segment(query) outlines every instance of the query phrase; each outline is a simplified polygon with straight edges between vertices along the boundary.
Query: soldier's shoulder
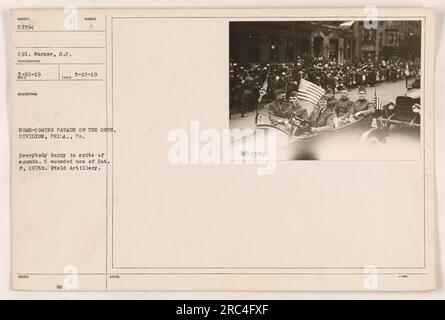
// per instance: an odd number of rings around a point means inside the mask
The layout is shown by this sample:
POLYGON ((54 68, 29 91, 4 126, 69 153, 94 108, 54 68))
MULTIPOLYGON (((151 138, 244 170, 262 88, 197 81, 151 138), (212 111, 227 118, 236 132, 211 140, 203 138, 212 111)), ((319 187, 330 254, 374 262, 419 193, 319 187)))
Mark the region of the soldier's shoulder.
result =
POLYGON ((284 106, 289 107, 293 106, 294 105, 290 102, 286 101, 280 101, 279 103, 284 106))

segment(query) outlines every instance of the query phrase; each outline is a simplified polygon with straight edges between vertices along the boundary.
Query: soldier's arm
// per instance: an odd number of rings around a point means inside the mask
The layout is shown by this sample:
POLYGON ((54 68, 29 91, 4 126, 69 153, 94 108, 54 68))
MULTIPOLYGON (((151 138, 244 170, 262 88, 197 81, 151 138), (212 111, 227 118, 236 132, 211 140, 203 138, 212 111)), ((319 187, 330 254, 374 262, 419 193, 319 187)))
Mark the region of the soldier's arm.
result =
POLYGON ((340 104, 338 103, 336 103, 333 109, 334 113, 335 116, 338 117, 340 106, 340 104))
POLYGON ((277 122, 277 119, 275 115, 276 114, 273 102, 272 102, 268 104, 267 103, 266 107, 268 111, 269 117, 269 119, 273 125, 274 124, 277 122))
POLYGON ((366 116, 374 113, 375 111, 375 107, 373 103, 368 103, 367 110, 365 110, 364 109, 363 114, 366 116))
POLYGON ((354 114, 353 109, 353 103, 352 101, 348 103, 348 112, 343 116, 348 117, 352 114, 354 114))
POLYGON ((352 103, 350 109, 350 114, 353 115, 356 113, 355 109, 355 105, 356 104, 352 103))
POLYGON ((274 110, 273 105, 272 103, 268 103, 265 107, 267 110, 269 115, 273 115, 274 114, 274 110))
POLYGON ((290 104, 284 112, 285 117, 291 118, 292 117, 294 113, 294 109, 292 105, 291 106, 290 104))

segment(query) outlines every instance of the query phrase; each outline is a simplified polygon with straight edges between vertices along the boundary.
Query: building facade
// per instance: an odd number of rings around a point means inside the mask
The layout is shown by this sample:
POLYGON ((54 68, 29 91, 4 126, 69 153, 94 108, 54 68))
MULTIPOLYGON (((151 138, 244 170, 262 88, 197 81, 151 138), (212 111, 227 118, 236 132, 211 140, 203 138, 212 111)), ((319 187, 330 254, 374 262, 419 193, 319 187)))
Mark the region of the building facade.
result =
POLYGON ((342 63, 346 60, 359 59, 376 59, 402 54, 420 55, 420 21, 357 21, 353 22, 333 21, 323 21, 315 22, 309 21, 275 22, 230 22, 230 60, 242 63, 293 63, 298 58, 323 56, 335 59, 338 63, 342 63), (419 52, 415 50, 418 46, 419 52))

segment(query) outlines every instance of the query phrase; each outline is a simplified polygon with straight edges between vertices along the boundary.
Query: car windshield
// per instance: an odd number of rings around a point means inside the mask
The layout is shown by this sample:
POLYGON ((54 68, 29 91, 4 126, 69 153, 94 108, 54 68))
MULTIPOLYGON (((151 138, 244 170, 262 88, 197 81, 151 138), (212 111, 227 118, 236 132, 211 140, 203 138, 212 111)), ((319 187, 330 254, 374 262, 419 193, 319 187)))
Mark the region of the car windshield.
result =
POLYGON ((261 128, 274 128, 290 136, 297 135, 302 135, 302 129, 306 124, 306 120, 295 117, 289 118, 272 115, 268 113, 262 112, 258 112, 256 116, 255 123, 256 127, 261 128))

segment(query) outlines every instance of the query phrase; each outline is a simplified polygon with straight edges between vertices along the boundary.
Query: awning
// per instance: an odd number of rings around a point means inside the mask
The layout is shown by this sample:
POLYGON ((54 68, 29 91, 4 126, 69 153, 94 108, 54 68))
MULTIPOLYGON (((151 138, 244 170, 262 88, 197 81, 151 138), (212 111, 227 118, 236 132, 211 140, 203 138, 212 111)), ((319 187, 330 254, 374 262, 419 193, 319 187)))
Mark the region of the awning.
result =
POLYGON ((354 22, 355 21, 346 21, 348 22, 344 22, 339 25, 340 28, 348 28, 352 26, 354 22))

